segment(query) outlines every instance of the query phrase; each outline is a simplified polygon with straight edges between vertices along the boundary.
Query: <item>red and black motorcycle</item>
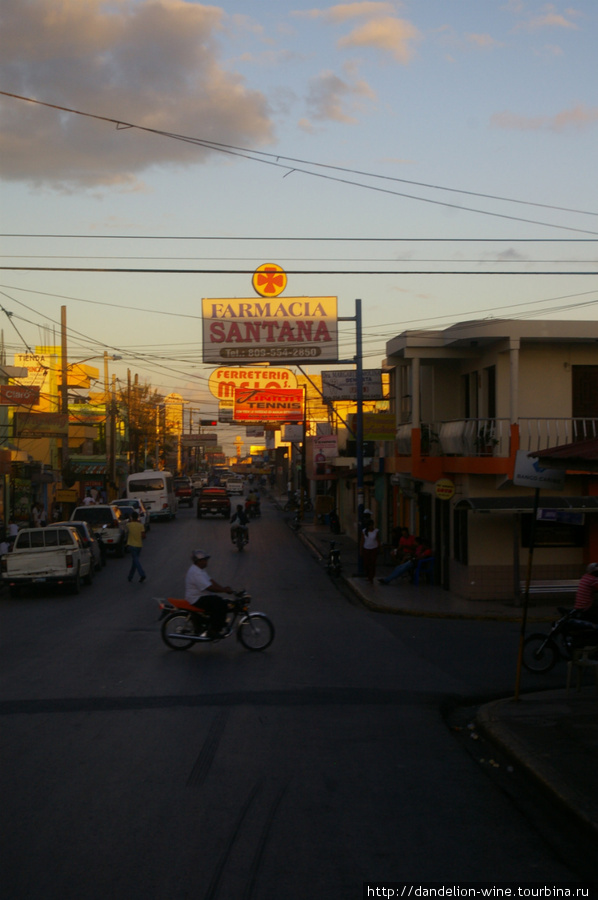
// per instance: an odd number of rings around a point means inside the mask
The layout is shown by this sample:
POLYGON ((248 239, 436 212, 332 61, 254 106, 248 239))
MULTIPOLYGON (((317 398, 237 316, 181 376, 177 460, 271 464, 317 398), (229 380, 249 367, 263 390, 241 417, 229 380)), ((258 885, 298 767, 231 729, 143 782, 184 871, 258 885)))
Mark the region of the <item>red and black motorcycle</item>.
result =
POLYGON ((176 650, 185 650, 197 643, 208 643, 225 639, 235 633, 238 641, 249 650, 260 651, 269 647, 274 638, 275 631, 273 623, 263 612, 249 612, 251 597, 243 590, 234 593, 234 600, 229 602, 229 609, 225 626, 221 634, 214 636, 210 630, 210 620, 207 612, 183 600, 171 598, 158 600, 160 609, 161 631, 162 639, 169 648, 176 650))

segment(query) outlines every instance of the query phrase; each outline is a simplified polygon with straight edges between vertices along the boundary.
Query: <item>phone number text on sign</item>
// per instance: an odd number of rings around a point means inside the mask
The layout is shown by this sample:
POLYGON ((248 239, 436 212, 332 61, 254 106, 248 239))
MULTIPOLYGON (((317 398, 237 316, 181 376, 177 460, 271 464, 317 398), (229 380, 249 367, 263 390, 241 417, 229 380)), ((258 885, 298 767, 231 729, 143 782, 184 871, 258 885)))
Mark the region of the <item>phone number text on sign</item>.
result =
POLYGON ((315 360, 321 362, 338 360, 338 322, 336 297, 304 298, 267 300, 224 299, 218 300, 204 298, 202 302, 203 324, 203 362, 221 362, 225 360, 250 360, 270 361, 315 360))

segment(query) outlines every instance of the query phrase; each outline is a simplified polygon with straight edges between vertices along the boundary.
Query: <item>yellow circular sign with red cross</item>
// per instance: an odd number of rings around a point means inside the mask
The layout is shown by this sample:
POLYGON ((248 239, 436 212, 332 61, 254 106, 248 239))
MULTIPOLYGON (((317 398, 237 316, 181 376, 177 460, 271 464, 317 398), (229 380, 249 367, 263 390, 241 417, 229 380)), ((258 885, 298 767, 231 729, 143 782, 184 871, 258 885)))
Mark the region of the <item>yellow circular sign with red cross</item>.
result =
POLYGON ((267 297, 275 297, 282 293, 286 287, 287 283, 287 275, 279 265, 267 263, 260 266, 255 270, 252 281, 253 288, 260 296, 267 297))

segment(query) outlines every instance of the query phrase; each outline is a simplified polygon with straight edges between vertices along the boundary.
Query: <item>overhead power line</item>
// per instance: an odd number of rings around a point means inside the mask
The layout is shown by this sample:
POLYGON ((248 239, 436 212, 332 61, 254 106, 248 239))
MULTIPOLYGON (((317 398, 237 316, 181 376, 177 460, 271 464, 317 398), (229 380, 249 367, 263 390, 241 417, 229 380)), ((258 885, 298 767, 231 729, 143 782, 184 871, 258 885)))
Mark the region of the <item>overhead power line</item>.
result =
POLYGON ((1 95, 64 112, 113 124, 118 130, 132 129, 203 147, 207 149, 285 170, 286 175, 298 173, 372 191, 398 196, 416 201, 507 220, 553 228, 571 232, 594 234, 598 233, 590 230, 540 221, 493 211, 464 206, 460 204, 411 194, 352 180, 328 173, 335 172, 421 187, 431 190, 442 191, 527 206, 596 217, 596 212, 568 208, 459 189, 382 175, 265 152, 212 141, 145 126, 38 100, 10 92, 0 91, 1 95), (299 168, 307 166, 312 168, 299 168))
MULTIPOLYGON (((582 272, 569 270, 565 271, 541 270, 527 271, 515 270, 511 271, 497 270, 434 270, 422 269, 336 270, 293 270, 285 269, 286 274, 295 276, 304 275, 364 276, 379 275, 444 275, 500 275, 504 276, 555 275, 575 276, 580 275, 598 275, 598 269, 582 272)), ((255 270, 231 268, 222 269, 184 268, 81 267, 49 266, 25 266, 5 265, 0 267, 0 271, 55 272, 96 273, 157 274, 171 274, 253 275, 255 270)))
POLYGON ((254 242, 258 241, 277 242, 337 242, 342 243, 351 242, 374 243, 525 243, 529 244, 544 243, 597 243, 597 238, 532 238, 430 237, 425 238, 411 237, 353 237, 299 236, 295 237, 283 236, 178 235, 138 235, 120 234, 108 235, 104 234, 16 233, 0 233, 1 238, 33 238, 101 240, 113 240, 202 241, 215 241, 234 242, 241 241, 254 242))

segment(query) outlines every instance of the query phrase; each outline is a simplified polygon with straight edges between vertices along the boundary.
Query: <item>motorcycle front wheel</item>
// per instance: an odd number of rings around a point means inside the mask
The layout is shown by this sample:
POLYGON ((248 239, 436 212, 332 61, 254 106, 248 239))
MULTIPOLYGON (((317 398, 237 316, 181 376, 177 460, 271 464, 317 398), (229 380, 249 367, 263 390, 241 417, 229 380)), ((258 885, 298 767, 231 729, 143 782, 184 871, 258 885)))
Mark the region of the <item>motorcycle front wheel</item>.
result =
POLYGON ((242 619, 238 626, 237 637, 246 649, 257 651, 265 650, 273 642, 275 631, 272 622, 263 613, 250 613, 242 619))
POLYGON ((196 633, 193 624, 189 615, 182 612, 177 612, 167 617, 163 622, 161 628, 161 635, 164 642, 169 648, 176 650, 185 650, 191 647, 196 641, 186 636, 196 633))
POLYGON ((558 647, 553 640, 546 635, 542 634, 532 634, 524 640, 522 662, 524 668, 528 671, 534 673, 544 673, 550 671, 555 665, 561 656, 558 647))

